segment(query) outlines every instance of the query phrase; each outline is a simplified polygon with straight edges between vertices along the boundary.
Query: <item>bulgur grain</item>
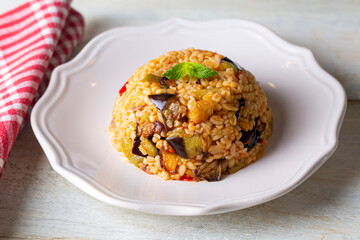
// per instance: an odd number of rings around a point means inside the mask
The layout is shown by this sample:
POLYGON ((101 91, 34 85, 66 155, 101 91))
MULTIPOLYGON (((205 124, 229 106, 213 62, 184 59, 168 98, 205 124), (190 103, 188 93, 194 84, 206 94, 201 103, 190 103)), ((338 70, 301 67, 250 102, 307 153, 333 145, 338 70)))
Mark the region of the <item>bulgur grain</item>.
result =
POLYGON ((220 165, 222 173, 230 173, 234 169, 238 169, 255 161, 263 154, 272 131, 272 113, 267 104, 267 97, 253 75, 245 69, 239 69, 222 64, 224 56, 210 51, 190 49, 169 52, 147 63, 134 72, 128 81, 127 90, 116 99, 109 129, 113 146, 127 156, 128 160, 148 173, 156 174, 165 180, 179 180, 182 176, 192 177, 195 181, 213 179, 220 165), (216 76, 209 78, 202 79, 186 76, 172 82, 170 86, 166 87, 158 82, 143 81, 148 74, 152 74, 159 78, 168 70, 178 63, 190 61, 201 64, 217 72, 216 76), (132 144, 136 136, 143 134, 140 130, 142 125, 151 123, 157 128, 157 132, 145 139, 142 135, 139 151, 146 156, 148 150, 157 155, 143 157, 132 154, 132 144), (161 113, 147 96, 151 94, 172 94, 176 96, 176 104, 169 104, 170 113, 161 113), (184 158, 178 155, 178 149, 172 148, 166 139, 175 136, 182 138, 185 148, 189 143, 197 145, 186 152, 192 157, 184 158), (198 111, 196 121, 191 121, 188 114, 193 115, 189 110, 198 111), (244 106, 239 106, 241 98, 246 100, 244 106), (211 111, 207 112, 209 107, 211 111))

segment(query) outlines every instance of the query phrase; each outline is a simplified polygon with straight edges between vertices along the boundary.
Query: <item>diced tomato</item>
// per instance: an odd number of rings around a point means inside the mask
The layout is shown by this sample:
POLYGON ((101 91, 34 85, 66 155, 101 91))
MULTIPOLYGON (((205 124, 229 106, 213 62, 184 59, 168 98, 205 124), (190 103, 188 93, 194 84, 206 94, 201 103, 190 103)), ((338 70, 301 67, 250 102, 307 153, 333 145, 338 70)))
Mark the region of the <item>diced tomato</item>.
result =
POLYGON ((194 178, 190 177, 186 175, 183 175, 180 179, 180 181, 194 181, 194 178))
POLYGON ((122 95, 126 90, 126 86, 128 83, 127 81, 119 91, 119 94, 122 95))
POLYGON ((169 146, 168 151, 168 152, 173 153, 175 153, 175 151, 169 144, 168 148, 169 146))

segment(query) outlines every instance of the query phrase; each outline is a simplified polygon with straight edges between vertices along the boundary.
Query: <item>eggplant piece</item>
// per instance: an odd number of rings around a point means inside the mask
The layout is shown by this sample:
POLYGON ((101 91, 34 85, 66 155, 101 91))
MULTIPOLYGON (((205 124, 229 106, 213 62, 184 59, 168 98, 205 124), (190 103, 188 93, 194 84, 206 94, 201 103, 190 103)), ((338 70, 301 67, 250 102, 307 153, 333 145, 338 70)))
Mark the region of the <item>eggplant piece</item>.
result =
POLYGON ((133 142, 133 145, 131 153, 142 157, 146 157, 147 156, 143 154, 139 149, 139 147, 141 143, 140 137, 136 136, 133 142))
POLYGON ((192 136, 194 137, 187 137, 183 139, 183 141, 186 153, 188 157, 188 158, 192 158, 202 153, 203 151, 202 142, 200 138, 196 136, 192 136))
POLYGON ((176 136, 172 137, 170 137, 166 139, 167 141, 170 145, 180 157, 187 159, 189 158, 185 149, 184 141, 183 138, 176 136))
POLYGON ((238 64, 230 59, 226 57, 225 57, 221 59, 221 63, 224 68, 227 68, 232 67, 234 68, 238 71, 235 72, 239 71, 243 71, 243 68, 238 64))
POLYGON ((240 117, 240 108, 246 107, 245 106, 245 99, 243 98, 242 97, 239 101, 239 109, 235 114, 238 121, 240 117))
MULTIPOLYGON (((266 126, 264 123, 257 124, 259 125, 254 126, 252 130, 248 131, 247 132, 242 130, 242 136, 240 139, 240 141, 244 143, 244 148, 245 148, 249 149, 246 151, 249 151, 260 141, 262 132, 264 131, 266 126)), ((255 122, 259 121, 256 118, 255 122)))
POLYGON ((167 104, 170 99, 176 95, 168 93, 167 93, 164 93, 160 94, 148 95, 149 98, 154 105, 159 111, 163 111, 163 110, 167 104))
POLYGON ((239 101, 239 108, 244 107, 245 107, 245 99, 242 97, 239 101))
POLYGON ((216 170, 216 174, 213 177, 208 179, 208 181, 220 181, 222 177, 222 165, 221 163, 225 160, 223 159, 219 159, 218 161, 218 165, 216 170))
POLYGON ((219 161, 218 159, 218 164, 215 175, 207 179, 209 182, 216 181, 220 181, 222 176, 222 171, 221 162, 225 159, 220 159, 219 161))
POLYGON ((166 129, 165 128, 164 124, 158 121, 155 121, 154 124, 155 126, 154 133, 156 133, 160 135, 161 135, 161 132, 166 129))
POLYGON ((143 161, 143 157, 133 154, 132 153, 132 145, 131 140, 126 138, 122 138, 120 141, 120 146, 122 151, 131 163, 137 166, 143 161))
POLYGON ((170 137, 166 139, 170 145, 180 157, 187 159, 193 158, 194 157, 202 153, 203 151, 202 142, 200 138, 196 136, 183 138, 176 136, 172 137, 170 137))
POLYGON ((156 122, 148 122, 142 125, 141 128, 141 136, 143 136, 145 138, 149 138, 153 136, 156 133, 160 135, 163 130, 165 130, 165 128, 164 124, 158 121, 154 121, 156 122))
POLYGON ((139 125, 137 121, 136 124, 135 130, 136 136, 134 140, 132 145, 131 154, 133 154, 141 157, 145 157, 147 156, 143 154, 139 149, 140 144, 141 142, 138 130, 139 125))
POLYGON ((174 79, 169 79, 166 77, 162 76, 160 79, 160 83, 161 85, 166 87, 169 88, 171 86, 176 87, 176 80, 174 79))
POLYGON ((150 73, 148 74, 140 81, 145 82, 147 82, 145 81, 152 83, 159 83, 160 81, 160 77, 157 76, 153 74, 150 73))
POLYGON ((164 114, 164 112, 160 112, 161 118, 163 122, 163 124, 165 128, 166 133, 168 130, 169 132, 170 127, 168 126, 166 122, 166 118, 164 114))
POLYGON ((204 161, 209 157, 209 153, 207 152, 203 152, 203 155, 202 160, 204 161))
POLYGON ((145 81, 152 83, 160 83, 161 86, 167 88, 169 88, 171 86, 175 87, 176 85, 176 80, 172 79, 169 79, 165 77, 160 77, 153 74, 149 73, 140 81, 145 82, 147 82, 145 81))
POLYGON ((170 102, 168 104, 162 113, 163 114, 165 119, 170 119, 174 121, 184 119, 185 116, 186 118, 187 112, 187 108, 185 112, 179 110, 183 109, 181 108, 182 104, 175 98, 172 99, 168 101, 170 102))
POLYGON ((158 155, 158 151, 154 144, 151 140, 144 138, 141 142, 141 146, 146 150, 147 154, 151 157, 156 157, 154 156, 158 155))
POLYGON ((206 180, 210 182, 219 181, 221 180, 222 174, 222 169, 221 164, 224 159, 220 159, 218 160, 213 162, 205 168, 200 172, 196 172, 195 176, 206 180), (204 171, 207 173, 201 173, 205 170, 208 169, 209 168, 212 170, 208 171, 204 171), (216 166, 216 170, 215 168, 216 166))
POLYGON ((249 152, 254 146, 255 146, 259 139, 259 135, 258 137, 257 132, 255 126, 252 130, 245 132, 246 131, 241 131, 242 133, 242 137, 240 139, 244 144, 244 148, 247 148, 249 152))

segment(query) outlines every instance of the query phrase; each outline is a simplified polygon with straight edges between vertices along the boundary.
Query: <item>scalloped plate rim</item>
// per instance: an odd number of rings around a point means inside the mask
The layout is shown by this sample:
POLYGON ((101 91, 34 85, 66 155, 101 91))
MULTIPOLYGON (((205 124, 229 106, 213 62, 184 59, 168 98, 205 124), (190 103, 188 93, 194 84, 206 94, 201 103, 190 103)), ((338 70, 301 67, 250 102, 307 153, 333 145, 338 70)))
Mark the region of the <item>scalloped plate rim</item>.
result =
POLYGON ((346 95, 343 88, 338 81, 319 66, 312 53, 309 49, 295 45, 286 41, 275 34, 270 30, 259 24, 250 21, 237 19, 228 19, 205 21, 194 21, 175 18, 156 24, 147 26, 123 27, 115 28, 102 33, 92 39, 81 51, 74 59, 56 68, 53 73, 51 79, 48 89, 43 96, 34 107, 31 117, 31 125, 38 140, 50 162, 53 169, 69 181, 90 195, 102 201, 113 205, 140 211, 159 214, 158 209, 162 210, 161 214, 172 215, 199 215, 223 213, 249 207, 269 201, 285 194, 298 186, 316 171, 332 154, 336 149, 338 142, 339 133, 346 109, 346 95), (90 55, 94 55, 101 49, 98 45, 107 38, 111 38, 111 35, 122 31, 144 29, 157 29, 165 26, 169 28, 190 28, 196 25, 207 24, 214 22, 221 23, 229 22, 240 25, 240 27, 246 26, 260 35, 270 37, 269 43, 281 51, 294 56, 302 58, 302 63, 307 66, 308 71, 315 76, 322 74, 330 81, 326 83, 320 79, 321 84, 326 85, 332 89, 333 97, 341 101, 336 110, 332 115, 336 115, 336 119, 328 122, 333 128, 327 140, 329 140, 325 147, 315 161, 305 161, 290 180, 286 184, 282 184, 259 193, 242 196, 237 196, 210 204, 177 203, 159 202, 151 202, 131 199, 113 194, 90 177, 66 165, 67 154, 60 144, 50 132, 45 121, 46 112, 59 97, 63 92, 59 91, 55 91, 58 85, 66 84, 66 80, 61 83, 58 80, 66 73, 62 72, 72 65, 80 63, 76 68, 78 71, 90 61, 90 55), (50 95, 55 92, 56 96, 50 95), (285 44, 286 50, 282 48, 285 44), (335 92, 338 96, 334 96, 335 92), (46 101, 49 99, 50 103, 46 101))

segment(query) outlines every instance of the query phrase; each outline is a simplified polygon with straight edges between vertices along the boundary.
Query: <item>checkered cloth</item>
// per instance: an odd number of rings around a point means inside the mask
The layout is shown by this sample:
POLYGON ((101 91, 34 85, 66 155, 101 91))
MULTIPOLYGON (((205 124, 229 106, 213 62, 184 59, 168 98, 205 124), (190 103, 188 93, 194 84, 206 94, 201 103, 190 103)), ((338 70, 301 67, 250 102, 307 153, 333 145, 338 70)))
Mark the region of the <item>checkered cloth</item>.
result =
POLYGON ((21 126, 34 103, 38 100, 47 87, 52 70, 58 65, 66 61, 83 35, 84 29, 84 21, 82 16, 76 11, 70 8, 71 0, 31 0, 26 3, 4 14, 0 15, 0 177, 7 157, 21 126))

